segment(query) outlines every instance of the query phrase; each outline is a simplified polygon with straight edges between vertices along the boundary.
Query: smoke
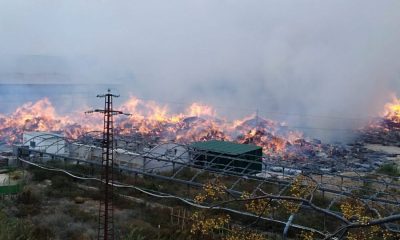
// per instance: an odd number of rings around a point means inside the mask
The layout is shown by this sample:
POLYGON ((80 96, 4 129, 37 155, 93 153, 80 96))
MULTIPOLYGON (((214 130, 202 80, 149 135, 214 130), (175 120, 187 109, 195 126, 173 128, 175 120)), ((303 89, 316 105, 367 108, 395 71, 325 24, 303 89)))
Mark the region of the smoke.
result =
MULTIPOLYGON (((71 83, 92 85, 109 84, 126 97, 130 94, 144 98, 162 101, 183 102, 199 101, 217 106, 217 110, 221 115, 240 116, 259 110, 260 115, 289 122, 300 127, 333 128, 355 127, 359 122, 347 118, 365 118, 378 115, 391 92, 400 93, 400 46, 400 34, 398 30, 400 2, 395 0, 380 1, 356 0, 314 1, 310 0, 288 1, 257 0, 241 1, 214 0, 192 1, 99 1, 91 0, 53 1, 49 0, 31 1, 0 1, 0 79, 1 83, 71 83)), ((73 91, 80 91, 81 85, 73 91)))

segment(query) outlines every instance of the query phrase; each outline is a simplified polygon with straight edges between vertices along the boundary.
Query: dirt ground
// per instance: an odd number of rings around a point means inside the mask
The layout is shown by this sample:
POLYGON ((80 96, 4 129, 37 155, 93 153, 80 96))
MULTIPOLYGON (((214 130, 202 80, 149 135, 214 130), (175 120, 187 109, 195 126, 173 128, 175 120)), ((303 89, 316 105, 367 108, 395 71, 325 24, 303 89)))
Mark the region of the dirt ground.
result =
POLYGON ((387 158, 391 160, 392 160, 399 165, 400 165, 400 147, 392 146, 385 146, 377 144, 367 144, 366 147, 367 148, 374 151, 383 152, 389 154, 398 154, 399 156, 391 158, 387 158))
POLYGON ((368 149, 375 151, 382 152, 390 154, 400 154, 400 147, 392 146, 385 146, 377 144, 367 144, 364 146, 368 149))

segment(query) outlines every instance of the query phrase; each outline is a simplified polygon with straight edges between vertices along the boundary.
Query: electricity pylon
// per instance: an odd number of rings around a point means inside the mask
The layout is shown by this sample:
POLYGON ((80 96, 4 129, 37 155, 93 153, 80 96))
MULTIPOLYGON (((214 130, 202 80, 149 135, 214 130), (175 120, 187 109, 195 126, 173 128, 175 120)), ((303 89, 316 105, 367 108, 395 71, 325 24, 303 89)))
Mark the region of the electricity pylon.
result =
POLYGON ((100 98, 105 98, 104 109, 97 109, 86 112, 87 113, 102 113, 104 116, 103 126, 102 153, 101 185, 101 189, 103 196, 100 202, 98 220, 98 240, 114 240, 114 225, 113 192, 113 186, 114 182, 113 173, 114 157, 113 153, 114 147, 114 141, 113 116, 122 114, 125 115, 130 115, 119 111, 113 110, 113 97, 119 97, 119 95, 115 95, 111 93, 110 88, 106 94, 98 95, 96 96, 100 98))

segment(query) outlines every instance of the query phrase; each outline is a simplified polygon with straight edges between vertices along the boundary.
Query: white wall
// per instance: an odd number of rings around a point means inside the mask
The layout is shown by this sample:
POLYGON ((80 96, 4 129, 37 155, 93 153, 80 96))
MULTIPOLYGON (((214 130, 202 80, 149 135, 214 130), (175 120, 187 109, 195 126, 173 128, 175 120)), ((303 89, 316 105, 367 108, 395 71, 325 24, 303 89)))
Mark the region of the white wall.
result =
POLYGON ((23 135, 23 145, 27 146, 31 149, 42 151, 48 153, 64 155, 64 154, 68 154, 68 149, 64 146, 66 146, 66 143, 62 136, 60 135, 48 133, 36 132, 25 132, 23 135))

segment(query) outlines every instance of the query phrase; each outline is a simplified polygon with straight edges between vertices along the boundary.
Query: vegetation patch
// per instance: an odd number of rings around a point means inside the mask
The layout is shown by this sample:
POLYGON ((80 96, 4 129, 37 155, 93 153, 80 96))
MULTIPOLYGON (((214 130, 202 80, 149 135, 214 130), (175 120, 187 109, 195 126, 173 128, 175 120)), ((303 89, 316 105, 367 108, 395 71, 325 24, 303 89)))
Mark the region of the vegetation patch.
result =
POLYGON ((384 174, 395 177, 400 177, 400 171, 398 165, 394 163, 383 164, 378 170, 378 173, 384 174))

